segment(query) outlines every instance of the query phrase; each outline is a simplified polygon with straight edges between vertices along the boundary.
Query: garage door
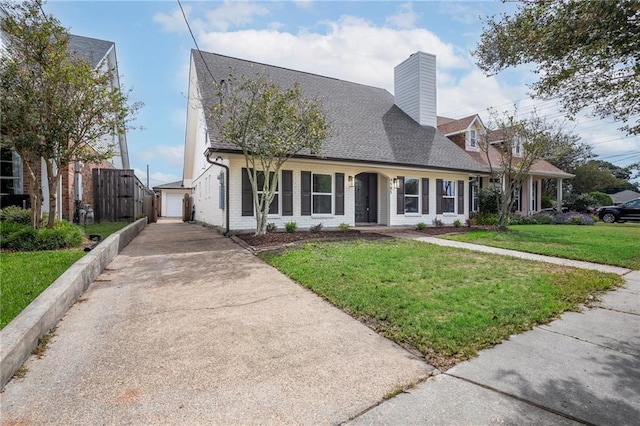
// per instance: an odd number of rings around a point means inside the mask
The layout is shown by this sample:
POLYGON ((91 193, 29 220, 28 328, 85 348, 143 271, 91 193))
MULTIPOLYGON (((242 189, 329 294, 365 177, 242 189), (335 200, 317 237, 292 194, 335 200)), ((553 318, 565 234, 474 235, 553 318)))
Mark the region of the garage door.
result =
POLYGON ((166 210, 162 216, 169 217, 182 217, 182 210, 183 194, 166 194, 166 210))

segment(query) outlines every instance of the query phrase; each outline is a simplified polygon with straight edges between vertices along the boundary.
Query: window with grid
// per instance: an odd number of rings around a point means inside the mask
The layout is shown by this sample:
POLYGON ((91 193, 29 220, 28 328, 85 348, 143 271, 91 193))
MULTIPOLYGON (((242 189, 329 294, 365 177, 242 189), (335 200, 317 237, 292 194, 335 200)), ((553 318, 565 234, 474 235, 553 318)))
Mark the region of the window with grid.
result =
POLYGON ((404 182, 404 195, 405 213, 419 213, 419 179, 413 178, 405 177, 404 182))
POLYGON ((443 213, 455 213, 456 193, 456 181, 444 180, 442 182, 442 209, 443 213))
POLYGON ((312 176, 312 214, 331 214, 332 212, 333 186, 332 175, 328 174, 318 174, 314 173, 312 176))

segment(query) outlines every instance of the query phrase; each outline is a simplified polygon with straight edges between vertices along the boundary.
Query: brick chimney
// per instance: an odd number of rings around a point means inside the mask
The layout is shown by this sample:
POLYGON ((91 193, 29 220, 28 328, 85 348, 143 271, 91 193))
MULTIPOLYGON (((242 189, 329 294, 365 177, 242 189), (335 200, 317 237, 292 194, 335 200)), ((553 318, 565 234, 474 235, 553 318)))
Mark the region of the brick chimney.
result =
POLYGON ((436 59, 435 55, 422 52, 419 51, 413 54, 407 59, 394 68, 394 88, 395 104, 422 126, 428 126, 437 127, 436 108, 436 59))

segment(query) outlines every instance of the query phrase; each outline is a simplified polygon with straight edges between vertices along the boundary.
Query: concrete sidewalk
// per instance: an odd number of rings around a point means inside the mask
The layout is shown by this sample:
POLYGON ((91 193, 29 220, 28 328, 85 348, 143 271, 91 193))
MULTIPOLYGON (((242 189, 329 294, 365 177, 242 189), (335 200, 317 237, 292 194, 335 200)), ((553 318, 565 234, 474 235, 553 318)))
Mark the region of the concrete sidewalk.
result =
POLYGON ((1 395, 1 425, 102 425, 291 424, 336 424, 354 417, 381 401, 387 392, 427 378, 434 368, 277 272, 233 242, 202 226, 165 221, 149 226, 122 251, 62 319, 42 360, 32 356, 26 363, 26 377, 10 381, 1 395))
MULTIPOLYGON (((353 425, 428 425, 547 424, 638 425, 640 417, 640 271, 616 270, 583 263, 570 265, 626 274, 626 286, 603 296, 599 308, 586 309, 580 313, 566 312, 560 319, 509 339, 496 347, 481 352, 478 356, 424 382, 415 388, 381 404, 348 424, 353 425)), ((437 244, 488 252, 559 263, 565 260, 531 257, 526 254, 470 244, 459 243, 407 233, 395 236, 437 244)))

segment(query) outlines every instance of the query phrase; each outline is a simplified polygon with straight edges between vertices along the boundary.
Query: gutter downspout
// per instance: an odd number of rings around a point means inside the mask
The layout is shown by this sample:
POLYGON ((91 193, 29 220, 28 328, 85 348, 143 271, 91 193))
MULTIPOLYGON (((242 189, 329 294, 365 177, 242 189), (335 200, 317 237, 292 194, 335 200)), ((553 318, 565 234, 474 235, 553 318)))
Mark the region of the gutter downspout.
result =
POLYGON ((215 151, 211 148, 207 148, 205 155, 207 162, 214 165, 219 166, 224 168, 226 172, 225 181, 225 212, 226 220, 225 231, 222 236, 228 237, 230 232, 229 225, 230 221, 229 210, 230 210, 229 201, 230 197, 229 192, 230 184, 229 179, 230 175, 229 170, 229 166, 222 163, 223 159, 222 157, 218 156, 212 161, 210 157, 215 151))

